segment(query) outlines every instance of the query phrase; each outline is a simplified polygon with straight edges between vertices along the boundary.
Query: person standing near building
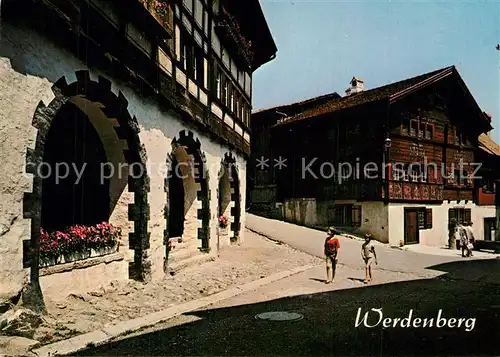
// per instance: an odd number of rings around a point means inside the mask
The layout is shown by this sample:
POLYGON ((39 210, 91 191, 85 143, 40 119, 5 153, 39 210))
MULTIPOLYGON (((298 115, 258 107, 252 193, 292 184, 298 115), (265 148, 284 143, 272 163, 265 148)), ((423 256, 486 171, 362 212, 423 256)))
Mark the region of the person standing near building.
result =
POLYGON ((460 238, 460 246, 462 253, 462 257, 468 257, 469 255, 468 245, 469 243, 466 231, 463 225, 461 224, 459 224, 457 228, 458 233, 460 238))
POLYGON ((336 269, 336 265, 338 260, 338 254, 340 246, 339 240, 337 236, 337 230, 333 227, 329 227, 327 231, 327 237, 325 240, 324 248, 324 252, 326 260, 326 268, 327 278, 325 282, 326 284, 330 283, 334 281, 336 269))
POLYGON ((472 251, 472 250, 474 246, 475 238, 474 233, 472 227, 473 223, 472 222, 468 222, 468 224, 464 227, 467 237, 467 256, 473 256, 472 251))
POLYGON ((365 278, 364 283, 366 284, 372 280, 372 265, 374 260, 378 266, 378 261, 376 255, 375 248, 372 242, 372 237, 370 233, 366 233, 365 236, 365 241, 362 246, 361 250, 361 254, 365 265, 365 278))

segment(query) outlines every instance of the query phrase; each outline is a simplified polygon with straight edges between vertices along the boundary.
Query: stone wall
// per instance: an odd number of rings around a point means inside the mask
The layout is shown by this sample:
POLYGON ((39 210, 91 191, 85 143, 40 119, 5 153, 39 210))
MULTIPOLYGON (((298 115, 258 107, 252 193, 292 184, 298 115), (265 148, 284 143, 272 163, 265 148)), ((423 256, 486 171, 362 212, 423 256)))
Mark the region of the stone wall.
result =
MULTIPOLYGON (((3 22, 0 33, 0 161, 3 165, 0 174, 0 294, 9 296, 18 292, 26 281, 29 269, 23 268, 23 241, 30 238, 30 219, 23 219, 23 197, 25 192, 31 192, 32 176, 25 173, 26 153, 28 148, 34 148, 37 132, 32 125, 33 115, 41 100, 47 106, 54 97, 53 85, 63 77, 68 84, 77 81, 75 71, 88 71, 91 81, 98 81, 99 75, 111 81, 111 89, 114 94, 124 98, 128 102, 127 109, 132 117, 136 118, 139 124, 139 139, 147 154, 150 189, 148 193, 150 246, 146 253, 152 264, 152 277, 160 279, 163 275, 163 261, 165 256, 164 233, 166 222, 164 215, 166 196, 164 188, 164 169, 168 154, 172 152, 172 142, 181 132, 191 130, 200 142, 209 172, 210 215, 210 247, 216 247, 217 206, 217 180, 221 159, 229 150, 206 137, 199 135, 178 118, 175 113, 164 112, 152 100, 144 99, 131 88, 94 69, 90 69, 65 50, 58 48, 48 40, 29 29, 16 27, 3 22)), ((135 199, 121 180, 112 183, 112 204, 114 208, 110 221, 124 229, 123 251, 128 261, 132 260, 132 253, 127 250, 127 233, 134 229, 129 219, 128 205, 135 199)), ((244 158, 234 153, 239 169, 241 200, 245 203, 246 165, 244 158)), ((190 223, 196 218, 188 212, 190 223)), ((241 222, 243 227, 245 220, 243 209, 241 222)), ((115 276, 114 279, 128 278, 115 276)), ((244 240, 240 231, 240 241, 244 240)))

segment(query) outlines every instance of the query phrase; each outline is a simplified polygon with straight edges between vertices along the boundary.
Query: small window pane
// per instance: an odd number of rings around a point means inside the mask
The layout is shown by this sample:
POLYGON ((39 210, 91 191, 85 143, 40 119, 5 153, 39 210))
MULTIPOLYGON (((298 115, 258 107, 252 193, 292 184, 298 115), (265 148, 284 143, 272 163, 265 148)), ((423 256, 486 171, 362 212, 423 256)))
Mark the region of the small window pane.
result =
POLYGON ((191 14, 193 11, 193 0, 183 0, 184 5, 189 11, 191 14))
POLYGON ((200 1, 201 0, 195 0, 195 19, 199 26, 201 27, 203 24, 203 7, 200 1))

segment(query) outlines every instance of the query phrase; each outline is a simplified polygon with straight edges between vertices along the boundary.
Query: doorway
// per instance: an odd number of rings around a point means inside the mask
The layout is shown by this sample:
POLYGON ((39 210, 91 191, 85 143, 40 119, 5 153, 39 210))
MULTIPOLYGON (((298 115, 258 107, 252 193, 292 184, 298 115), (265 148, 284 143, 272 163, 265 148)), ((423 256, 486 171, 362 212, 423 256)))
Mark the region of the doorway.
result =
POLYGON ((489 241, 493 241, 495 236, 495 217, 487 217, 489 218, 484 218, 484 240, 489 241))
POLYGON ((404 209, 404 241, 405 245, 410 244, 418 244, 419 242, 418 214, 418 210, 412 209, 404 209))

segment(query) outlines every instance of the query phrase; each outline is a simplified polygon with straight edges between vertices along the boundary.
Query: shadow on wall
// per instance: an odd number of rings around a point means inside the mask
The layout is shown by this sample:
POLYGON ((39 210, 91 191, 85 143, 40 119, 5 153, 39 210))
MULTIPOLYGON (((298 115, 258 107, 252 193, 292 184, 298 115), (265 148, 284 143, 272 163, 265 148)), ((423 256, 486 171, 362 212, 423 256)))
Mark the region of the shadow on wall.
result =
MULTIPOLYGON (((427 356, 431 355, 454 356, 498 355, 498 344, 494 336, 500 336, 500 260, 446 263, 428 268, 448 272, 442 277, 369 286, 359 283, 362 287, 289 297, 251 304, 192 312, 188 314, 197 317, 198 321, 134 337, 75 354, 75 356, 113 356, 133 352, 134 355, 150 356, 169 355, 231 356, 240 355, 344 355, 348 356, 373 355, 427 356), (371 309, 382 308, 383 318, 407 318, 412 310, 411 324, 415 323, 417 318, 434 319, 433 327, 413 327, 400 327, 401 319, 395 327, 382 328, 382 324, 369 328, 364 326, 363 316, 371 309), (270 311, 284 311, 300 313, 305 317, 301 321, 287 322, 259 321, 253 316, 270 311), (436 327, 438 311, 442 309, 440 324, 447 323, 454 327, 436 327), (450 318, 464 318, 460 327, 450 318), (361 326, 355 327, 356 319, 359 309, 361 326), (488 277, 484 282, 475 282, 477 277, 488 277)), ((376 325, 379 315, 372 311, 367 320, 369 326, 376 325)))

